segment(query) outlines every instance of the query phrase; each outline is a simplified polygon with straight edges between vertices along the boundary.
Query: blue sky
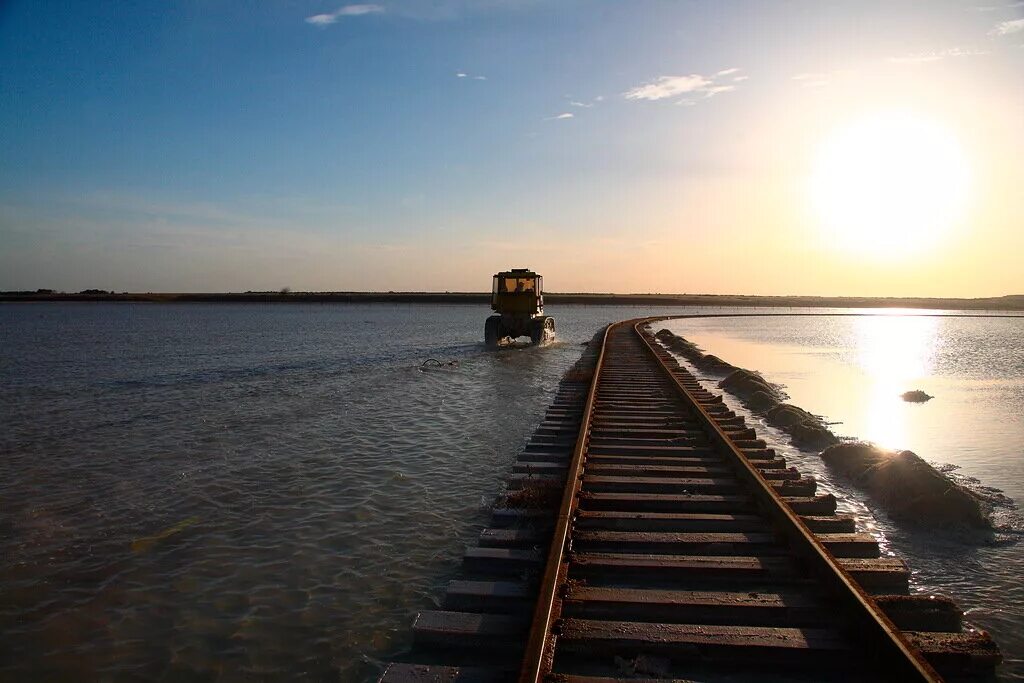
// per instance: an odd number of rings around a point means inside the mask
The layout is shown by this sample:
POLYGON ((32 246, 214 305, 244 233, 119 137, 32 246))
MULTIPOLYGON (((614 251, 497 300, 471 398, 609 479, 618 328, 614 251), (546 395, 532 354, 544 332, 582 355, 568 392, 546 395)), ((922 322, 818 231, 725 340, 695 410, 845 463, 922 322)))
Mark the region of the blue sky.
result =
MULTIPOLYGON (((949 123, 992 177, 959 235, 973 242, 1007 236, 1021 226, 1020 167, 1008 155, 1024 149, 1024 4, 1009 2, 682 2, 400 1, 358 5, 317 1, 241 2, 38 3, 13 0, 0 9, 0 289, 34 288, 193 291, 265 289, 365 290, 482 290, 493 271, 519 264, 544 269, 550 288, 565 291, 679 291, 876 294, 884 262, 868 272, 839 253, 809 253, 799 200, 779 204, 802 172, 812 141, 857 108, 908 107, 949 123), (821 268, 785 268, 815 257, 821 268), (726 263, 742 264, 745 274, 722 272, 726 263), (975 140, 979 120, 989 132, 975 140)), ((885 281, 892 294, 987 295, 1024 290, 1024 283, 998 254, 978 253, 970 265, 996 262, 996 274, 980 281, 929 284, 950 255, 940 250, 903 280, 885 281)))

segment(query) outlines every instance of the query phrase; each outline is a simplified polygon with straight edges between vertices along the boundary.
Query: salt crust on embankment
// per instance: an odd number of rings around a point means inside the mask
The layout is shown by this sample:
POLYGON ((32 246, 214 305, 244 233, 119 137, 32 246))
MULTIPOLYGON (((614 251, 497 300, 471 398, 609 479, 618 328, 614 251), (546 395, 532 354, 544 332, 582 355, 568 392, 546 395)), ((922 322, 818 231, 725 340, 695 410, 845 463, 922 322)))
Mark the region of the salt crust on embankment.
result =
POLYGON ((795 446, 804 449, 818 450, 825 463, 870 493, 893 518, 933 527, 964 526, 979 529, 991 529, 991 508, 979 495, 960 485, 910 451, 889 451, 867 443, 841 443, 822 419, 798 407, 784 402, 786 395, 757 372, 735 367, 719 358, 703 353, 696 345, 666 329, 662 329, 655 335, 667 348, 680 354, 695 366, 707 372, 727 375, 717 385, 739 398, 750 411, 765 416, 768 423, 787 433, 795 446))

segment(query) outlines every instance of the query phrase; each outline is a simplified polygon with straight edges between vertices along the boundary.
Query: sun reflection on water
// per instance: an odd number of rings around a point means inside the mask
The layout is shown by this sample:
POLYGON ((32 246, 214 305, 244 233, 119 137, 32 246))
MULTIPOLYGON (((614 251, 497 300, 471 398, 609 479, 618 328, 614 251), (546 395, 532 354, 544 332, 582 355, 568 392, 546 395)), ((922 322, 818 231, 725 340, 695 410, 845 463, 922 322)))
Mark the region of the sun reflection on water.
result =
POLYGON ((933 368, 937 344, 938 318, 925 316, 883 315, 858 317, 854 326, 856 338, 856 364, 868 376, 867 393, 864 400, 864 432, 861 436, 882 446, 893 448, 903 447, 907 443, 906 420, 906 405, 901 398, 902 393, 919 387, 920 382, 929 378, 933 368))

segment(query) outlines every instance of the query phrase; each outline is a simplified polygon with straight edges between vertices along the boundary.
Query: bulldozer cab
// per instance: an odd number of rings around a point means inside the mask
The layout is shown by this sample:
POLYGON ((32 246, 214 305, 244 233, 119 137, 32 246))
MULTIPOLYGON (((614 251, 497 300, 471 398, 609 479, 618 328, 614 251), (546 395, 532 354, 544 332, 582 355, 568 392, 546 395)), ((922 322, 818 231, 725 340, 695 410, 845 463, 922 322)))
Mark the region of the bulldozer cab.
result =
POLYGON ((542 284, 543 277, 527 269, 513 269, 509 271, 499 273, 493 276, 491 308, 498 313, 524 314, 533 315, 542 313, 543 309, 542 284))

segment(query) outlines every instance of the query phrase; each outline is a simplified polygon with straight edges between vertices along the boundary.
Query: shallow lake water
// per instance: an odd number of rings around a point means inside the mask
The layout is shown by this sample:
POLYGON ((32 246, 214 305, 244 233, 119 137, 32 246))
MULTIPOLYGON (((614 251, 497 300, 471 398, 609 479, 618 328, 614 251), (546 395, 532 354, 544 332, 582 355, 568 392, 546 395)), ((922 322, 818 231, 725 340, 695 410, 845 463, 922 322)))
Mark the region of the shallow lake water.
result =
MULTIPOLYGON (((816 452, 802 452, 788 444, 786 434, 767 426, 732 399, 730 403, 772 437, 773 444, 821 482, 821 488, 839 496, 841 508, 856 515, 861 526, 881 536, 884 551, 901 556, 912 567, 914 591, 947 594, 957 599, 971 621, 993 632, 1006 660, 1000 675, 1008 680, 1024 679, 1024 545, 1021 532, 1024 527, 1016 502, 1024 500, 1024 330, 1024 317, 953 317, 918 311, 873 311, 879 315, 740 316, 676 320, 661 324, 732 364, 761 372, 768 380, 783 387, 790 402, 826 419, 837 436, 871 441, 889 449, 911 450, 994 502, 993 518, 1000 530, 993 542, 977 542, 956 532, 935 533, 892 521, 870 498, 824 466, 816 452), (924 403, 906 403, 900 395, 918 388, 935 397, 924 403)), ((710 386, 722 377, 707 376, 710 386)))
MULTIPOLYGON (((473 542, 515 458, 581 347, 602 323, 638 316, 695 313, 695 309, 553 306, 559 340, 551 346, 487 352, 481 343, 486 307, 451 305, 248 305, 32 304, 0 306, 0 625, 0 678, 7 680, 373 680, 385 660, 407 648, 415 611, 436 605, 459 564, 463 546, 473 542), (428 357, 458 364, 437 370, 420 367, 428 357)), ((1010 355, 982 346, 963 372, 930 369, 916 385, 937 397, 921 411, 953 410, 903 433, 935 435, 903 444, 930 460, 961 465, 963 472, 1016 498, 1024 494, 1019 463, 1024 436, 1020 386, 1021 319, 1000 330, 963 320, 969 335, 941 326, 935 336, 973 349, 979 337, 1005 341, 1010 355), (976 454, 957 458, 932 446, 945 438, 976 454), (984 443, 966 437, 972 430, 984 434, 984 443)), ((916 588, 951 592, 996 634, 1008 657, 1010 675, 1021 673, 1019 546, 966 547, 893 525, 864 498, 822 473, 824 482, 915 569, 916 588)), ((823 329, 801 318, 790 325, 805 337, 783 341, 741 319, 685 321, 687 337, 702 338, 713 352, 786 384, 796 403, 853 427, 861 425, 821 394, 797 394, 800 354, 786 367, 739 357, 758 343, 813 348, 823 329)), ((811 454, 794 454, 804 467, 818 466, 811 454)))

